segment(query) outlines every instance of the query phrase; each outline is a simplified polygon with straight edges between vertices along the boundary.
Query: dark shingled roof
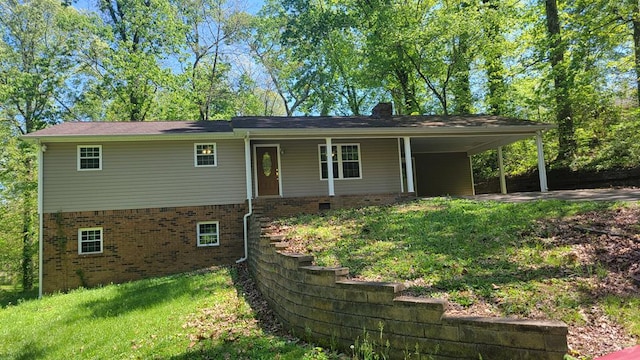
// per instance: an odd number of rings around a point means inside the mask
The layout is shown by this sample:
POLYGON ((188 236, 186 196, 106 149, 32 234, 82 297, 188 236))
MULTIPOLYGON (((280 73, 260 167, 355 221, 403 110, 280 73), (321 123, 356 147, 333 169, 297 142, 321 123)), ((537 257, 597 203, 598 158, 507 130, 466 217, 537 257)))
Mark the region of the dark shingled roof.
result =
POLYGON ((165 121, 157 122, 67 122, 52 126, 27 135, 25 137, 68 136, 90 136, 99 135, 103 136, 116 135, 150 135, 173 134, 217 133, 231 133, 233 130, 229 121, 165 121))
POLYGON ((378 129, 447 129, 479 129, 509 127, 516 127, 523 129, 530 127, 536 129, 553 127, 552 125, 524 120, 496 116, 482 115, 452 116, 419 116, 370 117, 366 116, 336 117, 262 117, 258 116, 250 117, 237 117, 229 121, 166 121, 134 122, 65 122, 24 136, 28 138, 91 136, 153 136, 169 134, 178 135, 201 134, 215 133, 220 134, 231 134, 236 130, 293 130, 378 129))
POLYGON ((549 124, 539 123, 531 121, 487 115, 469 115, 461 116, 420 115, 416 116, 397 116, 380 118, 359 116, 345 117, 238 117, 232 119, 232 125, 234 129, 320 129, 359 128, 421 128, 454 127, 488 127, 511 126, 544 126, 549 124))

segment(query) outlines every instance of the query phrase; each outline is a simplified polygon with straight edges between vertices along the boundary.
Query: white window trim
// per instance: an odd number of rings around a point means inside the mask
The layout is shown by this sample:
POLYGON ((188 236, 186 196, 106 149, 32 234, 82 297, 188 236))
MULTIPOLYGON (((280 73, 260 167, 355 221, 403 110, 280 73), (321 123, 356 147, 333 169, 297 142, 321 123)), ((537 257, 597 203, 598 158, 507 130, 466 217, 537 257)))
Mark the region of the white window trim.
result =
POLYGON ((92 228, 82 228, 78 229, 78 254, 81 255, 85 255, 98 254, 103 253, 104 236, 104 232, 102 227, 94 227, 92 228), (99 229, 100 233, 100 249, 99 251, 89 252, 82 252, 82 232, 87 231, 94 231, 99 229))
POLYGON ((196 226, 197 238, 197 245, 198 247, 202 247, 219 246, 220 242, 220 228, 219 221, 204 221, 202 222, 197 222, 196 226), (201 241, 201 235, 206 235, 200 233, 200 225, 205 225, 208 224, 215 224, 216 226, 216 231, 215 236, 216 234, 217 241, 216 243, 206 244, 201 244, 200 239, 201 241))
MULTIPOLYGON (((359 143, 334 143, 331 145, 337 147, 337 160, 332 162, 338 164, 338 172, 336 175, 334 172, 334 180, 357 180, 362 179, 362 163, 361 148, 359 143), (343 165, 342 154, 342 146, 356 146, 358 151, 358 155, 359 177, 355 177, 343 178, 343 165)), ((323 143, 324 144, 318 144, 318 153, 319 175, 321 181, 328 181, 328 179, 322 177, 322 169, 321 152, 321 148, 327 145, 323 143)))
POLYGON ((103 158, 103 154, 102 145, 78 145, 77 148, 77 171, 98 171, 102 170, 103 158), (99 167, 94 169, 95 168, 81 168, 81 149, 83 148, 98 148, 99 150, 99 167))
POLYGON ((218 163, 217 154, 217 144, 215 143, 194 143, 194 166, 197 167, 217 167, 218 163), (214 164, 212 165, 199 165, 198 162, 198 156, 197 149, 198 145, 202 145, 213 146, 213 152, 214 164))

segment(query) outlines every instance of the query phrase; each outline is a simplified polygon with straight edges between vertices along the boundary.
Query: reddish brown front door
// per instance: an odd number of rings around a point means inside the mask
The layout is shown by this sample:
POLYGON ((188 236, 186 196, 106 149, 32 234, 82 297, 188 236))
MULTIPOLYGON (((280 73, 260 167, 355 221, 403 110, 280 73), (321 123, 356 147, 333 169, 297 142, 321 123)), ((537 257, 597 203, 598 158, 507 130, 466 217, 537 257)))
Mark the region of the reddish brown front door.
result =
POLYGON ((256 164, 258 192, 258 196, 280 195, 279 186, 278 152, 277 147, 273 146, 263 147, 256 147, 256 164))

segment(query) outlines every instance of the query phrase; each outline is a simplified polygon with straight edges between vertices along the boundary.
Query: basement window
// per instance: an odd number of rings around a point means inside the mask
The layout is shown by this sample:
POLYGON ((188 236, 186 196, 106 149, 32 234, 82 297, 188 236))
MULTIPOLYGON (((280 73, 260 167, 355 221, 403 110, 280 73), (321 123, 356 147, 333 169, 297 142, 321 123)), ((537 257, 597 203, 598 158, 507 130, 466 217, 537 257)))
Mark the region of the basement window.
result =
POLYGON ((206 222, 197 222, 197 247, 214 246, 219 246, 219 222, 215 221, 210 221, 206 222))
POLYGON ((97 254, 103 252, 103 228, 99 227, 94 228, 83 228, 79 229, 78 234, 78 254, 97 254))

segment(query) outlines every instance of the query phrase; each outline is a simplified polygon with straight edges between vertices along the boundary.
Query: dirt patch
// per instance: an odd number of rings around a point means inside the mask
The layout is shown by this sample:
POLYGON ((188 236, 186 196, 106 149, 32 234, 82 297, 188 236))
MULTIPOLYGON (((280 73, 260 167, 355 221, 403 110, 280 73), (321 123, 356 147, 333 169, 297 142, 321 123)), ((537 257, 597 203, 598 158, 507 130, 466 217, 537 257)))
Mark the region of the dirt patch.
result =
POLYGON ((542 226, 549 234, 555 245, 568 245, 572 247, 572 253, 579 262, 586 265, 593 264, 604 266, 608 272, 605 278, 596 285, 594 296, 604 296, 609 294, 620 295, 637 295, 640 282, 640 206, 624 207, 605 212, 591 212, 583 214, 564 220, 556 220, 547 222, 542 226))
MULTIPOLYGON (((549 234, 553 244, 560 246, 567 245, 572 249, 571 255, 583 266, 596 266, 605 270, 591 283, 589 295, 595 304, 599 300, 609 295, 635 297, 640 296, 640 207, 637 205, 632 207, 624 207, 604 212, 590 212, 566 219, 546 222, 543 227, 549 234)), ((598 356, 636 344, 638 340, 633 337, 619 324, 610 319, 599 306, 594 305, 590 308, 584 309, 582 313, 585 322, 584 326, 570 326, 568 339, 570 347, 576 354, 598 356)))

